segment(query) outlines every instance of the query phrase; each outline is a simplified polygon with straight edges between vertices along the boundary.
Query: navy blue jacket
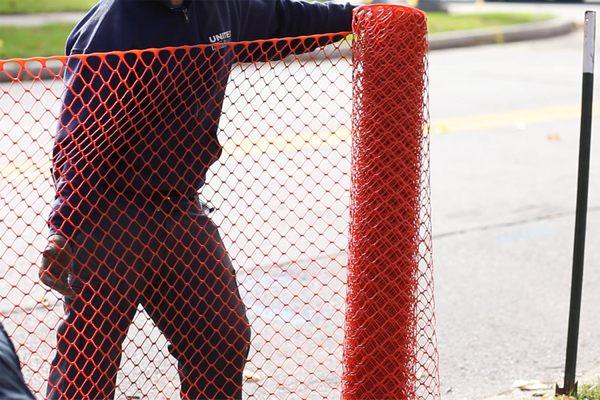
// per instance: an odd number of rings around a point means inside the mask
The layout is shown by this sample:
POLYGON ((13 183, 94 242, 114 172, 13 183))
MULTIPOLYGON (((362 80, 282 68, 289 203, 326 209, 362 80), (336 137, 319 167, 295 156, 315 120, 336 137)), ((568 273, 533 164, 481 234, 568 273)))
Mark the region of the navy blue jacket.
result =
MULTIPOLYGON (((351 31, 353 5, 285 0, 186 0, 180 8, 172 8, 168 0, 100 0, 74 29, 67 41, 67 55, 205 44, 213 44, 174 52, 165 51, 102 57, 70 58, 65 79, 67 88, 60 117, 53 155, 53 173, 56 189, 56 196, 49 222, 51 232, 70 236, 101 196, 105 196, 108 190, 118 193, 152 197, 156 194, 190 196, 197 192, 204 183, 207 170, 221 155, 217 134, 225 90, 231 67, 234 63, 280 57, 287 54, 272 44, 234 47, 218 44, 223 43, 351 31)), ((313 42, 313 47, 324 44, 313 42)))

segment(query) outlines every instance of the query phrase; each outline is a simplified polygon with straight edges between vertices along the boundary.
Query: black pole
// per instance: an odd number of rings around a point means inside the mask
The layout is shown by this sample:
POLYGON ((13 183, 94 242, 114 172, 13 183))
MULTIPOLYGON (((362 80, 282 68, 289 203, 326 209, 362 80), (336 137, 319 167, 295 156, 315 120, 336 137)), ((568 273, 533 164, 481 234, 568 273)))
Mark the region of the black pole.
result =
POLYGON ((573 395, 577 393, 576 370, 579 331, 582 291, 585 245, 589 179, 593 93, 594 73, 595 21, 595 12, 588 10, 585 14, 584 57, 581 123, 578 174, 575 230, 569 320, 565 369, 564 384, 563 388, 556 387, 556 394, 573 395))

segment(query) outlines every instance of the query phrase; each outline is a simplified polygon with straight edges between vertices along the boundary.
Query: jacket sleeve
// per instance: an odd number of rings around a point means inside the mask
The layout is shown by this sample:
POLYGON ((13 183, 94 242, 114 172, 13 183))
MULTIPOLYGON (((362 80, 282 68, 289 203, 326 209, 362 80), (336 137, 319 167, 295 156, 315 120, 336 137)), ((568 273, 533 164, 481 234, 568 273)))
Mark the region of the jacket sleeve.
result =
POLYGON ((128 102, 127 85, 120 85, 127 71, 127 65, 131 65, 131 59, 108 56, 104 58, 93 56, 86 56, 85 60, 72 55, 68 60, 65 81, 66 88, 59 118, 53 152, 52 171, 56 192, 55 200, 48 221, 50 234, 58 233, 70 240, 77 231, 101 194, 101 190, 110 179, 106 174, 107 167, 113 162, 111 158, 115 146, 124 146, 123 143, 112 140, 110 133, 114 131, 112 121, 123 118, 124 110, 117 108, 113 113, 110 105, 128 102))
MULTIPOLYGON (((313 35, 350 32, 352 23, 352 13, 355 6, 348 4, 344 4, 312 2, 293 0, 241 0, 240 18, 241 26, 238 40, 248 41, 264 39, 289 38, 313 35)), ((276 41, 254 42, 249 44, 236 47, 236 58, 238 62, 262 62, 282 59, 292 54, 308 53, 318 48, 343 39, 343 35, 328 36, 276 41)))
MULTIPOLYGON (((51 173, 55 188, 55 196, 47 223, 49 228, 49 235, 59 234, 71 239, 77 227, 81 221, 81 216, 78 210, 81 200, 80 193, 84 183, 83 179, 77 172, 76 150, 73 141, 74 137, 81 131, 78 121, 87 119, 90 115, 80 115, 88 111, 83 103, 89 100, 89 91, 86 91, 86 77, 81 74, 81 60, 74 58, 68 58, 64 78, 66 88, 58 121, 53 150, 51 173)), ((76 26, 66 40, 66 56, 85 53, 81 45, 76 48, 83 27, 93 14, 91 11, 76 26)), ((89 72, 87 78, 89 82, 89 72)))
POLYGON ((85 181, 79 171, 84 169, 83 161, 80 156, 78 143, 83 132, 80 121, 89 119, 90 115, 84 103, 89 101, 90 94, 86 87, 84 79, 80 71, 82 61, 75 59, 68 59, 67 73, 65 78, 67 89, 65 93, 58 122, 58 126, 53 150, 52 171, 55 188, 55 198, 48 221, 50 235, 59 234, 71 239, 81 221, 80 207, 82 196, 90 191, 85 189, 85 181))
POLYGON ((97 57, 84 54, 114 50, 130 46, 129 38, 121 38, 118 43, 109 29, 99 29, 90 34, 83 28, 89 15, 72 31, 66 43, 67 65, 64 79, 66 88, 58 121, 53 153, 52 174, 56 191, 55 199, 48 220, 50 234, 60 234, 70 239, 78 230, 91 207, 98 199, 100 183, 107 181, 104 168, 110 163, 111 148, 106 132, 111 132, 111 121, 122 117, 125 111, 121 109, 114 110, 110 108, 113 103, 127 104, 127 95, 131 95, 122 83, 122 77, 127 75, 129 79, 135 79, 136 74, 127 74, 136 56, 130 55, 128 59, 114 56, 97 57))
POLYGON ((241 0, 240 14, 241 18, 240 40, 250 40, 265 39, 344 32, 351 31, 353 4, 343 4, 312 2, 297 0, 241 0))

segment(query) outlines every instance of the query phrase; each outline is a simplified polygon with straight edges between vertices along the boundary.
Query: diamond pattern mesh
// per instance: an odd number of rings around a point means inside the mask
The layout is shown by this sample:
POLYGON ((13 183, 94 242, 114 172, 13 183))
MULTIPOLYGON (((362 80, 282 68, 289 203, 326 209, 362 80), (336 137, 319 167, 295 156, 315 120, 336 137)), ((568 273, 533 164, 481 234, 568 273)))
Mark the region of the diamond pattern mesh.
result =
POLYGON ((426 28, 423 14, 400 6, 369 6, 355 13, 353 46, 346 34, 73 56, 0 61, 0 309, 6 329, 16 345, 28 385, 39 398, 324 398, 439 398, 433 311, 428 149, 426 102, 426 28), (73 294, 65 297, 39 283, 43 252, 47 258, 41 273, 54 281, 66 277, 73 294), (66 238, 64 243, 51 236, 56 252, 45 250, 50 232, 66 238))

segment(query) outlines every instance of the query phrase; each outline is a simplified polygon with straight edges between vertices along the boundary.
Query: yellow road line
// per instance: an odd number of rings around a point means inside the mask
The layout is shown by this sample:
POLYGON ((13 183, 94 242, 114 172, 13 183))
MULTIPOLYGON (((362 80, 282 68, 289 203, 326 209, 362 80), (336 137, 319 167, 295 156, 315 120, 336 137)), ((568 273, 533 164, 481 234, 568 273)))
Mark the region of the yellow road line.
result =
MULTIPOLYGON (((350 129, 342 128, 334 132, 323 131, 315 133, 307 131, 287 137, 281 136, 264 136, 253 139, 245 137, 231 139, 226 141, 223 146, 223 150, 224 154, 232 156, 236 159, 241 159, 247 156, 252 156, 257 157, 265 154, 272 155, 283 153, 293 153, 309 149, 318 149, 324 146, 335 147, 344 142, 350 142, 350 129)), ((42 176, 46 178, 50 178, 50 162, 36 163, 30 161, 16 164, 10 164, 0 168, 0 180, 10 181, 20 178, 26 178, 30 179, 42 176)))
MULTIPOLYGON (((433 135, 481 131, 510 127, 515 127, 522 124, 530 124, 567 121, 579 118, 580 106, 552 106, 536 108, 442 119, 432 121, 430 131, 433 135)), ((326 146, 334 148, 342 143, 350 143, 351 134, 348 128, 344 127, 334 132, 323 131, 317 132, 304 131, 298 134, 287 134, 275 136, 263 136, 255 138, 242 137, 230 139, 224 143, 224 153, 238 159, 248 156, 258 156, 266 154, 292 153, 309 149, 317 149, 326 146)), ((39 164, 27 162, 18 164, 10 164, 0 168, 0 179, 8 181, 19 178, 49 177, 50 162, 39 164)), ((600 102, 594 104, 596 111, 600 106, 600 102)), ((593 116, 600 116, 599 112, 593 116)))
MULTIPOLYGON (((530 124, 565 121, 579 119, 580 115, 580 106, 550 106, 531 109, 526 109, 476 115, 472 116, 441 119, 432 121, 430 130, 432 134, 441 134, 463 132, 481 131, 509 127, 514 127, 524 124, 530 124)), ((600 102, 594 103, 594 109, 598 111, 594 113, 595 117, 600 116, 600 102)))
POLYGON ((265 154, 293 153, 308 149, 317 149, 324 146, 334 147, 344 142, 349 142, 351 135, 349 128, 343 127, 334 132, 322 131, 316 133, 307 131, 288 137, 283 136, 265 137, 261 137, 253 139, 248 138, 232 139, 225 142, 223 148, 224 153, 239 159, 249 155, 254 156, 260 156, 265 154))
POLYGON ((42 176, 46 178, 50 178, 50 161, 35 164, 37 163, 31 161, 17 164, 10 164, 1 168, 0 169, 0 179, 2 180, 11 181, 19 177, 26 177, 30 178, 42 176))

